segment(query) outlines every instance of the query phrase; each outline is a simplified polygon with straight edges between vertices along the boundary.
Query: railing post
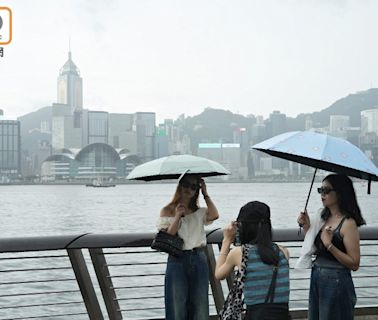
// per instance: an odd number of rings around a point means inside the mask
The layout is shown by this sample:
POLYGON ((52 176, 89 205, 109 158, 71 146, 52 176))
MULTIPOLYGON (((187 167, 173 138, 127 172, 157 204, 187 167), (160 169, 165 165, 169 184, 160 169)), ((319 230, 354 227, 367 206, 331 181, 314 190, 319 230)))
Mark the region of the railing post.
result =
POLYGON ((211 286, 214 299, 215 306, 218 314, 222 309, 225 301, 222 287, 220 281, 215 279, 215 268, 216 262, 213 248, 211 244, 206 245, 206 250, 205 252, 207 257, 209 268, 209 278, 211 286))
POLYGON ((70 259, 72 267, 84 301, 88 314, 91 320, 104 320, 102 313, 89 273, 87 267, 86 263, 81 250, 79 249, 67 249, 68 255, 70 259))
POLYGON ((122 316, 113 285, 109 270, 107 266, 106 259, 101 248, 96 249, 89 249, 90 254, 94 268, 101 290, 108 314, 110 320, 121 320, 122 316))

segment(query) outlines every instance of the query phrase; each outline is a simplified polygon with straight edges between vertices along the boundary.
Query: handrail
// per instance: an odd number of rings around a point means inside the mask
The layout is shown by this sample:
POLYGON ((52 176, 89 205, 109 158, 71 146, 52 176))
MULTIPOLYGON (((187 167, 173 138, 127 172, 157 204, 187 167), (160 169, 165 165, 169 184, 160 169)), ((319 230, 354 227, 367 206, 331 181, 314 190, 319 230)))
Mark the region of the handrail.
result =
MULTIPOLYGON (((34 251, 69 249, 109 248, 130 247, 145 247, 150 245, 155 233, 136 233, 98 234, 84 233, 86 234, 52 236, 13 237, 5 238, 0 238, 0 253, 9 252, 34 251)), ((280 242, 291 242, 302 241, 304 237, 303 233, 298 234, 298 228, 292 228, 288 229, 273 229, 273 241, 280 242)), ((378 240, 378 227, 360 227, 360 236, 361 240, 378 240)), ((223 234, 222 230, 217 230, 210 235, 207 239, 208 244, 219 244, 222 242, 223 234)))
MULTIPOLYGON (((105 319, 105 313, 110 320, 120 320, 134 312, 143 312, 139 319, 150 319, 154 309, 160 316, 155 319, 160 319, 164 309, 162 297, 164 268, 166 257, 149 249, 155 233, 95 234, 85 233, 71 235, 0 238, 0 273, 2 277, 0 283, 0 320, 17 319, 27 319, 58 318, 70 314, 71 319, 87 314, 90 319, 97 320, 105 319), (150 305, 142 307, 134 305, 142 299, 150 299, 150 305), (142 290, 140 295, 127 296, 131 290, 142 290), (38 309, 34 315, 28 313, 33 307, 38 309), (143 283, 137 285, 132 281, 137 281, 143 278, 143 283), (61 287, 56 287, 57 282, 62 283, 61 287), (41 297, 36 300, 32 297, 41 297), (51 307, 50 313, 46 312, 51 307)), ((378 315, 378 306, 376 302, 378 297, 378 285, 374 285, 378 277, 377 251, 378 227, 361 227, 360 232, 362 257, 360 271, 354 274, 356 290, 361 293, 358 297, 359 304, 356 309, 356 315, 378 315)), ((215 319, 224 301, 224 297, 231 283, 231 278, 227 278, 227 284, 215 279, 214 274, 215 263, 223 237, 222 229, 208 233, 206 254, 209 264, 211 293, 213 298, 210 319, 215 319)), ((292 319, 298 319, 306 316, 309 270, 292 270, 290 274, 291 281, 302 284, 291 289, 290 297, 292 319)), ((285 244, 290 248, 292 260, 298 258, 303 234, 298 234, 298 228, 273 230, 273 241, 285 244)))

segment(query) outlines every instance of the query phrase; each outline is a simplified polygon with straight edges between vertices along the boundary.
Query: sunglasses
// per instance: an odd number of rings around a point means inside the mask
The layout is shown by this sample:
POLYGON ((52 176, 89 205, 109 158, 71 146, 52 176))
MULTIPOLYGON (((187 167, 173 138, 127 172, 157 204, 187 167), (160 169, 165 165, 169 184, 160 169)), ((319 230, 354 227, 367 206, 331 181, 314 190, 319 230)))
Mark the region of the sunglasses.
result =
POLYGON ((184 188, 190 189, 194 191, 197 191, 199 189, 199 185, 195 183, 192 184, 192 183, 185 181, 181 182, 180 185, 184 188))
POLYGON ((331 191, 335 191, 335 189, 324 187, 321 187, 317 188, 318 193, 321 194, 325 195, 330 193, 331 191))

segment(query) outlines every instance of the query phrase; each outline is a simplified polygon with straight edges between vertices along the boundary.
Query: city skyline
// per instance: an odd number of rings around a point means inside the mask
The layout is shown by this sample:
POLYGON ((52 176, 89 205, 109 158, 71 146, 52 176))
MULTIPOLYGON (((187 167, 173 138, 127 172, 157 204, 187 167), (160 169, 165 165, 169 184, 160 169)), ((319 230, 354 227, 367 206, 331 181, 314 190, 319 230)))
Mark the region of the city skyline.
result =
POLYGON ((0 83, 2 102, 0 107, 7 116, 20 116, 57 102, 56 78, 67 57, 69 36, 73 58, 80 70, 83 81, 83 108, 114 113, 133 113, 139 111, 156 112, 158 123, 167 118, 176 118, 183 113, 189 116, 199 114, 207 107, 226 109, 234 113, 262 115, 266 118, 274 109, 293 117, 300 113, 318 111, 327 107, 342 96, 372 87, 378 74, 378 66, 374 63, 378 50, 376 44, 367 40, 373 38, 378 23, 374 17, 378 4, 372 1, 309 1, 305 3, 298 1, 235 1, 232 5, 226 1, 210 2, 161 1, 157 2, 117 1, 55 1, 54 5, 42 0, 31 3, 16 0, 8 4, 13 12, 14 41, 4 48, 4 56, 0 60, 1 74, 0 83))

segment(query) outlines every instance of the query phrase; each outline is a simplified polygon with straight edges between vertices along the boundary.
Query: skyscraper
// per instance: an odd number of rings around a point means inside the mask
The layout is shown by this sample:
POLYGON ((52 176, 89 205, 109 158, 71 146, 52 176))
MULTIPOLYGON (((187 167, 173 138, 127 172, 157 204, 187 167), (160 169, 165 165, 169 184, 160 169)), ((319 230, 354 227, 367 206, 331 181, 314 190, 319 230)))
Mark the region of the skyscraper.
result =
POLYGON ((71 115, 76 111, 81 111, 83 107, 83 96, 82 79, 80 76, 80 71, 72 60, 72 55, 70 50, 68 53, 68 59, 60 70, 57 84, 58 88, 57 96, 59 104, 68 104, 71 108, 71 115))
POLYGON ((79 148, 83 147, 83 96, 82 79, 80 76, 80 71, 72 60, 72 55, 70 50, 68 53, 68 59, 60 70, 57 82, 57 103, 53 105, 52 110, 53 114, 52 123, 52 146, 54 151, 64 148, 79 148))
POLYGON ((0 118, 0 181, 5 177, 11 178, 12 177, 17 177, 21 172, 21 148, 20 125, 20 121, 5 119, 2 115, 0 118))

